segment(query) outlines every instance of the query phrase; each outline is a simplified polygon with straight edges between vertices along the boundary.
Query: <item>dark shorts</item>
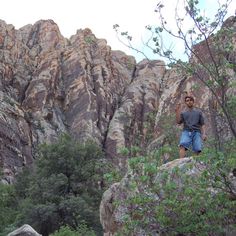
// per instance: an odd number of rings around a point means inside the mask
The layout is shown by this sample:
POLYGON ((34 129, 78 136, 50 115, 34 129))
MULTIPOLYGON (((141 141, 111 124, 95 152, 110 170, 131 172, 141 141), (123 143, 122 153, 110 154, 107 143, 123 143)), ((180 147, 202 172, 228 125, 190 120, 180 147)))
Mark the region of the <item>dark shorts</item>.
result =
POLYGON ((181 135, 180 140, 179 146, 181 146, 185 148, 186 149, 190 149, 192 147, 193 152, 201 152, 202 150, 202 144, 201 133, 198 131, 188 131, 184 130, 181 135))

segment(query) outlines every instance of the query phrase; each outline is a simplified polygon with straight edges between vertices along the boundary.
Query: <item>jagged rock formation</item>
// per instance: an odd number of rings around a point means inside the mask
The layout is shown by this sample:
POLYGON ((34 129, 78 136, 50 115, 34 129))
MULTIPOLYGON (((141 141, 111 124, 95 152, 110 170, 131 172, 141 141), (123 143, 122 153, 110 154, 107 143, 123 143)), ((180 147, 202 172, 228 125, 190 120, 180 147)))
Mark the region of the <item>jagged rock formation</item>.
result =
MULTIPOLYGON (((4 21, 0 21, 0 139, 1 143, 0 164, 9 176, 13 176, 16 171, 24 165, 32 165, 36 148, 38 144, 55 140, 61 132, 69 132, 78 139, 83 140, 92 138, 101 145, 110 159, 122 170, 126 164, 124 158, 120 158, 117 152, 120 147, 132 144, 134 135, 141 137, 139 142, 145 142, 146 135, 151 130, 146 130, 144 124, 148 119, 148 115, 151 111, 156 117, 152 125, 153 139, 158 137, 163 133, 159 128, 159 123, 163 114, 173 114, 175 103, 183 96, 184 92, 192 90, 196 82, 193 78, 186 78, 173 70, 167 70, 163 62, 159 61, 143 61, 137 64, 134 58, 119 51, 112 51, 105 39, 97 39, 90 29, 79 30, 69 39, 63 38, 56 24, 50 20, 41 20, 32 25, 27 25, 17 30, 11 25, 7 25, 4 21)), ((209 91, 200 84, 198 90, 191 91, 197 98, 197 106, 202 107, 206 115, 207 128, 210 134, 213 129, 210 121, 212 117, 209 107, 209 91)), ((5 181, 10 182, 12 178, 5 178, 5 181)))
POLYGON ((1 59, 0 66, 1 116, 0 123, 1 151, 1 165, 14 171, 23 165, 30 165, 33 160, 35 147, 44 141, 49 142, 57 138, 59 133, 68 131, 81 140, 92 138, 105 147, 108 129, 118 103, 125 89, 131 82, 135 67, 135 60, 121 52, 112 52, 105 40, 97 40, 89 29, 80 30, 68 40, 62 37, 56 24, 52 21, 40 21, 32 25, 28 25, 16 31, 13 26, 0 21, 0 55, 1 59))

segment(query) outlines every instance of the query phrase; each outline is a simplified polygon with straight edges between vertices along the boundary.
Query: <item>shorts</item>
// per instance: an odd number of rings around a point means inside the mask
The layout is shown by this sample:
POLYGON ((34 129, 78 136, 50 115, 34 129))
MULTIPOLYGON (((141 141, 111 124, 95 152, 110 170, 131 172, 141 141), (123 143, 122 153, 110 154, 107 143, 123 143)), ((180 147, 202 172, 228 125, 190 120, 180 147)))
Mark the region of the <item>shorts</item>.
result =
POLYGON ((202 151, 202 144, 201 133, 198 131, 190 131, 184 130, 181 135, 180 140, 179 146, 181 146, 189 150, 191 146, 193 151, 194 152, 198 153, 202 151))

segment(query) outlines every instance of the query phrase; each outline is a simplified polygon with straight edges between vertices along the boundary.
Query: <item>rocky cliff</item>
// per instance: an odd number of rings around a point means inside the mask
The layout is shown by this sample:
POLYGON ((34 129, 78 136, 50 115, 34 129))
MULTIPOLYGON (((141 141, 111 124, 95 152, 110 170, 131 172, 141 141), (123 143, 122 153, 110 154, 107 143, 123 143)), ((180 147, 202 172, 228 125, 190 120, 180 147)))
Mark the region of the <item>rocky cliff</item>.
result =
POLYGON ((0 20, 0 143, 1 147, 0 158, 0 164, 6 177, 6 181, 11 182, 13 174, 24 165, 31 165, 35 157, 35 149, 41 142, 50 142, 56 139, 61 132, 68 132, 81 141, 93 138, 105 150, 106 156, 122 169, 127 165, 124 159, 117 154, 120 147, 131 145, 134 141, 134 136, 139 137, 141 142, 145 143, 146 138, 151 132, 143 126, 149 119, 148 114, 153 113, 154 120, 150 121, 152 138, 159 138, 162 133, 159 125, 163 114, 170 115, 174 113, 175 103, 187 92, 191 92, 197 99, 196 104, 204 110, 207 122, 207 129, 210 133, 214 133, 212 112, 209 108, 209 91, 200 84, 196 88, 196 80, 180 74, 174 69, 168 70, 162 61, 157 60, 152 61, 144 60, 137 64, 135 59, 119 51, 113 51, 104 39, 97 39, 90 29, 78 30, 76 34, 67 39, 62 36, 56 24, 51 20, 41 20, 32 25, 27 25, 17 30, 12 26, 0 20))

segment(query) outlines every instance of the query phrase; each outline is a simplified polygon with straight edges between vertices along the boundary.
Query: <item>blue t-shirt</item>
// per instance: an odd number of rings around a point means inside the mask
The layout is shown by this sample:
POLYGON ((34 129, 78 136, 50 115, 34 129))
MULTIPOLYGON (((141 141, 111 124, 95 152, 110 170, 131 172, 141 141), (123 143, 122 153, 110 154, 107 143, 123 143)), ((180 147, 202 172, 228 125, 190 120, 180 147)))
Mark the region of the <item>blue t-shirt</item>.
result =
POLYGON ((204 119, 203 115, 201 111, 195 108, 193 108, 193 109, 182 112, 181 111, 180 118, 180 124, 183 123, 184 125, 183 129, 185 130, 192 131, 201 131, 201 126, 204 125, 204 119))

